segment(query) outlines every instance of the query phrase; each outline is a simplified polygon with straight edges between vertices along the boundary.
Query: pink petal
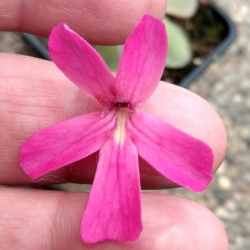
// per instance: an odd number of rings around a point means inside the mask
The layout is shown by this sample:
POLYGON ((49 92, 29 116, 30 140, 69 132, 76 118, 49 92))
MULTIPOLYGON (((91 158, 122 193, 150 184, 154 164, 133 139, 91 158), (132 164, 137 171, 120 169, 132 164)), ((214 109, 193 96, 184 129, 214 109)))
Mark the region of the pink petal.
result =
POLYGON ((82 38, 78 34, 73 31, 65 24, 60 24, 54 27, 49 38, 49 51, 52 59, 57 66, 67 77, 87 94, 93 98, 95 98, 100 104, 105 104, 110 95, 111 88, 114 82, 114 78, 104 62, 97 52, 82 38))
POLYGON ((111 121, 113 117, 111 115, 101 118, 101 112, 96 112, 76 117, 42 130, 36 133, 27 141, 22 146, 20 156, 20 164, 27 175, 34 179, 46 173, 59 168, 63 166, 79 160, 95 152, 99 149, 110 132, 114 127, 114 121, 111 121))
POLYGON ((205 189, 210 182, 212 178, 213 153, 210 147, 203 142, 185 133, 168 123, 155 116, 143 113, 138 113, 138 115, 131 118, 131 123, 129 128, 132 133, 132 139, 136 146, 139 155, 143 158, 164 176, 178 184, 189 188, 194 191, 201 191, 205 189))
POLYGON ((136 148, 133 144, 130 139, 126 138, 123 144, 116 143, 113 139, 109 139, 101 148, 100 153, 97 170, 85 212, 83 216, 81 227, 81 232, 82 238, 85 243, 93 243, 107 239, 123 241, 134 240, 138 238, 142 230, 141 213, 140 188, 138 164, 138 156, 136 148))
POLYGON ((142 103, 151 96, 157 86, 160 79, 161 78, 166 61, 167 49, 167 40, 165 27, 162 21, 146 14, 135 29, 126 40, 123 52, 119 66, 115 83, 115 92, 118 97, 120 102, 142 103))

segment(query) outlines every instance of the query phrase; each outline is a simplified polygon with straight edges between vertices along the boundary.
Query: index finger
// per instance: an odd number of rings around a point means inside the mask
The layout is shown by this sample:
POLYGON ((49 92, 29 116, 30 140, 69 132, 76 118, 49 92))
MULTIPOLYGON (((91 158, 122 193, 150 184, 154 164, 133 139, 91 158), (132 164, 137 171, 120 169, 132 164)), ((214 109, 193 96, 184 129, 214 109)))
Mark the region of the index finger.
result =
MULTIPOLYGON (((91 183, 94 175, 97 162, 97 153, 80 161, 55 171, 32 183, 20 167, 18 158, 20 151, 21 144, 29 138, 34 133, 41 129, 76 116, 100 109, 99 106, 74 85, 57 69, 53 63, 37 59, 14 55, 11 56, 2 54, 0 58, 0 66, 1 70, 0 81, 0 172, 0 184, 17 184, 21 185, 34 184, 49 184, 61 182, 68 182, 91 183)), ((207 143, 212 149, 214 153, 214 172, 218 168, 224 156, 226 141, 226 136, 224 128, 220 118, 210 105, 201 98, 187 90, 165 83, 161 83, 153 95, 144 106, 145 111, 156 115, 166 120, 175 126, 195 137, 207 143)), ((146 163, 141 160, 140 165, 142 187, 147 188, 166 188, 174 185, 168 181, 146 163)))
POLYGON ((81 216, 88 199, 88 194, 84 193, 71 193, 39 190, 15 189, 0 188, 0 198, 1 202, 0 211, 1 220, 0 229, 0 235, 1 249, 57 249, 64 250, 72 249, 85 250, 89 249, 94 250, 118 249, 134 250, 163 249, 222 250, 228 249, 227 236, 222 226, 217 218, 207 209, 198 204, 180 197, 175 197, 167 195, 146 193, 142 193, 142 203, 143 205, 142 216, 144 227, 141 235, 137 240, 132 242, 106 241, 93 244, 84 244, 81 239, 79 232, 81 216))
POLYGON ((128 34, 129 34, 144 14, 150 14, 161 19, 165 13, 166 0, 121 0, 117 1, 109 0, 100 1, 92 0, 74 0, 70 1, 50 0, 37 1, 31 0, 5 0, 0 2, 0 30, 21 31, 35 34, 41 36, 48 36, 52 28, 59 23, 64 22, 91 43, 96 44, 116 44, 123 43, 128 34))

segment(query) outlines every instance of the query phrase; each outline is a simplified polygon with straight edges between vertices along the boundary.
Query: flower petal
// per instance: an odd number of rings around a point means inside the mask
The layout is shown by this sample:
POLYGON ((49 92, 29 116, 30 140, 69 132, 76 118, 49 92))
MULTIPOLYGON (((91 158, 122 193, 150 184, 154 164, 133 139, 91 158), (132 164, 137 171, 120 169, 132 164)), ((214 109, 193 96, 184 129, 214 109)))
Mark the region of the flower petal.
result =
POLYGON ((172 21, 168 18, 166 16, 163 20, 163 21, 166 26, 166 31, 167 29, 169 39, 168 40, 169 51, 167 60, 166 64, 167 68, 173 69, 177 69, 182 68, 189 64, 192 58, 192 52, 191 43, 185 30, 178 24, 172 21))
POLYGON ((67 25, 62 23, 54 27, 49 38, 49 50, 51 57, 53 61, 57 66, 67 77, 87 94, 98 101, 100 104, 105 104, 110 97, 111 88, 114 82, 114 78, 106 65, 95 49, 90 46, 87 42, 76 33, 70 29, 67 25))
POLYGON ((141 214, 140 188, 138 162, 138 156, 136 148, 133 144, 130 139, 126 138, 123 144, 116 143, 114 139, 110 139, 104 144, 100 150, 100 153, 97 170, 90 194, 87 206, 83 216, 81 227, 81 232, 82 238, 85 243, 93 243, 107 239, 123 241, 134 240, 138 238, 142 229, 141 214))
POLYGON ((22 145, 20 156, 20 165, 26 173, 29 176, 33 179, 37 178, 46 173, 59 168, 63 166, 79 160, 99 150, 103 142, 107 137, 109 133, 114 127, 114 122, 111 122, 113 116, 109 115, 101 119, 102 113, 100 112, 96 112, 76 117, 42 130, 36 133, 22 145))
POLYGON ((115 92, 119 101, 137 103, 141 103, 150 97, 157 86, 162 75, 164 67, 165 67, 167 51, 167 40, 165 27, 163 22, 149 15, 145 15, 135 29, 126 40, 117 73, 115 84, 115 92))
POLYGON ((164 176, 178 184, 189 188, 194 191, 201 191, 205 189, 210 182, 212 178, 213 153, 210 147, 203 142, 183 132, 177 128, 155 116, 143 113, 138 113, 138 115, 131 117, 131 122, 128 129, 132 132, 132 139, 136 146, 139 155, 143 158, 164 176))

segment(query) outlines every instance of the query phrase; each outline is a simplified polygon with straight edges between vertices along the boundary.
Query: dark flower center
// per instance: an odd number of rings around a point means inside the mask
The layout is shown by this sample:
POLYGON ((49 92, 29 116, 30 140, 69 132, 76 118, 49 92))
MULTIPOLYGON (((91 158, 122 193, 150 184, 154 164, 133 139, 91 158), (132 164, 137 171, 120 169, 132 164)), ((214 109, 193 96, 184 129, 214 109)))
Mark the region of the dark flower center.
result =
POLYGON ((126 102, 116 102, 115 105, 115 107, 122 108, 128 108, 129 106, 130 105, 126 102))

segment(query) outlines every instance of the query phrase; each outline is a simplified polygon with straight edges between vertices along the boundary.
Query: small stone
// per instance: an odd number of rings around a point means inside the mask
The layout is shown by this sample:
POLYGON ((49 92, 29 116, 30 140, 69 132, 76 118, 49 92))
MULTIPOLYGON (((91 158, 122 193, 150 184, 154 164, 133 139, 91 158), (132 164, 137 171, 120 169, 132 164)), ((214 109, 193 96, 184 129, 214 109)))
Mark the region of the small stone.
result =
POLYGON ((237 207, 237 206, 236 202, 232 200, 227 200, 229 201, 226 201, 224 205, 225 205, 226 209, 230 211, 236 211, 237 207))
POLYGON ((228 219, 229 217, 229 212, 223 207, 218 207, 215 211, 216 216, 218 216, 220 218, 224 219, 228 219))
POLYGON ((198 66, 198 65, 202 64, 203 60, 202 62, 202 58, 198 57, 195 57, 193 60, 193 64, 198 66))
POLYGON ((228 166, 227 162, 224 160, 220 166, 220 167, 217 171, 216 173, 220 175, 224 174, 227 170, 228 166))
POLYGON ((243 102, 243 96, 241 94, 237 93, 238 94, 234 95, 232 99, 233 103, 238 104, 239 104, 243 102))
POLYGON ((232 188, 232 184, 231 180, 227 177, 225 176, 221 176, 220 178, 219 176, 218 182, 219 186, 223 189, 226 190, 230 190, 232 188))
POLYGON ((223 203, 228 199, 228 194, 225 190, 217 188, 215 188, 214 194, 218 201, 218 202, 222 204, 223 203))
POLYGON ((241 136, 246 139, 250 138, 250 127, 242 127, 240 131, 241 136))
POLYGON ((223 83, 222 82, 219 82, 215 83, 215 84, 213 88, 214 91, 218 93, 223 91, 224 89, 225 88, 223 83))
POLYGON ((248 237, 244 239, 243 246, 244 246, 243 249, 250 249, 250 237, 248 237))

